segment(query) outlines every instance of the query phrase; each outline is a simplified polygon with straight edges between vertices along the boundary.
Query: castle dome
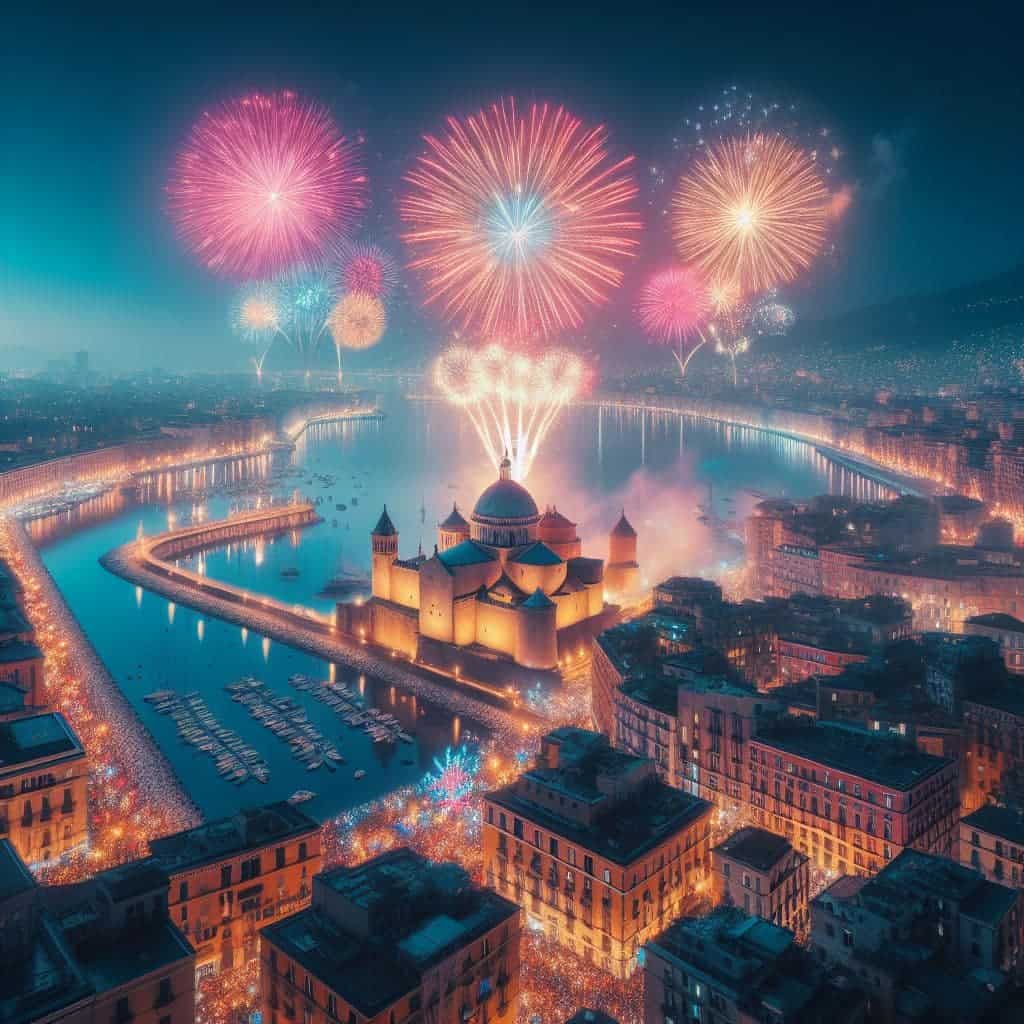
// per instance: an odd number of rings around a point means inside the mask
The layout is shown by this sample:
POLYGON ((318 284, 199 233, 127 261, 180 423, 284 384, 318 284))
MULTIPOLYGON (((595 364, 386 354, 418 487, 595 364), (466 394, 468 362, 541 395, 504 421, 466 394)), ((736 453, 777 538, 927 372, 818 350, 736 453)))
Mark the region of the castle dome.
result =
POLYGON ((511 479, 511 464, 506 455, 499 466, 499 479, 486 488, 477 500, 473 513, 473 519, 520 521, 525 520, 536 520, 539 516, 537 505, 525 487, 511 479))

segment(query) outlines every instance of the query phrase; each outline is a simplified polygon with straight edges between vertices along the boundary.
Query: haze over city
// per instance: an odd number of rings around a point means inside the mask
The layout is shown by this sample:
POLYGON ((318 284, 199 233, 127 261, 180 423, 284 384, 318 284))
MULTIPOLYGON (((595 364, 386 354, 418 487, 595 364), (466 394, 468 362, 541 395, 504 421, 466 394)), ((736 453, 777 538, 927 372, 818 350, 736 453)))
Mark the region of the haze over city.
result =
POLYGON ((0 188, 0 1024, 984 1024, 1024 1021, 1024 350, 1019 45, 1013 15, 1002 9, 547 6, 351 6, 8 13, 0 39, 5 105, 0 188))

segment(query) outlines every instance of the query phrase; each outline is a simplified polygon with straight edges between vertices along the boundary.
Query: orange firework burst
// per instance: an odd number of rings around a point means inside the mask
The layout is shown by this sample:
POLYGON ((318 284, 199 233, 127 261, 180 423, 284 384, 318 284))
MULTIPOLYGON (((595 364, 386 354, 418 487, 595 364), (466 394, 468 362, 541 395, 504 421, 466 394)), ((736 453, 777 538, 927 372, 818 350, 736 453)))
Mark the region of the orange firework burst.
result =
POLYGON ((756 134, 724 141, 709 150, 681 180, 674 199, 676 241, 683 256, 698 263, 713 278, 735 281, 745 294, 790 281, 809 266, 824 244, 830 199, 812 156, 779 135, 756 134))
POLYGON ((375 296, 362 292, 353 292, 344 296, 333 308, 328 319, 328 325, 337 347, 353 350, 367 349, 375 345, 381 338, 386 327, 386 314, 383 304, 375 296))
POLYGON ((424 276, 428 302, 439 304, 448 318, 464 329, 514 338, 543 337, 580 324, 585 308, 601 301, 622 279, 621 263, 636 253, 640 220, 633 206, 638 187, 626 169, 631 161, 612 162, 607 153, 604 128, 588 128, 562 108, 534 105, 522 114, 510 99, 464 120, 450 118, 444 137, 426 137, 427 149, 406 179, 410 187, 399 208, 407 229, 404 238, 414 255, 410 265, 424 276))

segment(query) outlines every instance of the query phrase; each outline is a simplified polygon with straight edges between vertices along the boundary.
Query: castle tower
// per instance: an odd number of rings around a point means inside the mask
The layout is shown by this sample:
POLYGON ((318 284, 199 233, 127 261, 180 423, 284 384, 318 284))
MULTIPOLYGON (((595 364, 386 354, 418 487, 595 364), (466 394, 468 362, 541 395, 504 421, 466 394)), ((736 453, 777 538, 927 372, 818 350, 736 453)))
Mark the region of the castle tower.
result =
POLYGON ((556 605, 538 588, 533 594, 520 604, 517 611, 515 650, 515 660, 524 667, 540 670, 556 668, 558 661, 556 605))
POLYGON ((438 550, 443 552, 470 538, 470 528, 469 524, 459 511, 457 504, 453 504, 452 511, 444 521, 438 525, 438 550))
POLYGON ((398 532, 391 520, 385 504, 381 515, 371 535, 372 558, 371 562, 372 592, 374 597, 391 600, 391 566, 398 558, 398 532))
POLYGON ((637 556, 637 533, 626 518, 623 510, 618 521, 609 536, 609 558, 604 577, 606 594, 615 596, 633 593, 639 588, 640 578, 637 556))

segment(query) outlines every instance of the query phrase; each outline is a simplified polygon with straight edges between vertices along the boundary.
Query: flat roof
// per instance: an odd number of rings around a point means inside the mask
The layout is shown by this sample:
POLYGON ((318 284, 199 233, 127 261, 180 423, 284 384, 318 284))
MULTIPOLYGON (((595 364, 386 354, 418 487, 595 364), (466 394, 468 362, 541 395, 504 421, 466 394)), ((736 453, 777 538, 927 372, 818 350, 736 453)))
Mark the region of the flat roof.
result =
POLYGON ((128 933, 120 932, 113 942, 85 942, 77 952, 76 958, 85 974, 99 993, 122 985, 127 982, 194 957, 194 951, 175 926, 168 921, 162 921, 128 933))
POLYGON ((234 816, 205 823, 172 835, 151 840, 150 849, 154 859, 168 871, 180 871, 195 868, 245 850, 279 843, 301 834, 318 830, 320 825, 301 809, 284 800, 259 807, 244 808, 234 816))
POLYGON ((520 817, 622 866, 632 863, 653 847, 712 811, 710 803, 653 779, 626 799, 612 803, 590 827, 558 815, 552 810, 528 800, 518 792, 515 783, 484 795, 488 800, 520 817))
POLYGON ((967 624, 977 625, 1009 631, 1024 633, 1024 622, 1011 615, 1003 613, 988 613, 971 617, 966 620, 967 624))
POLYGON ((760 828, 749 826, 741 829, 731 835, 713 850, 759 871, 767 871, 789 853, 793 851, 793 847, 786 838, 760 828))
POLYGON ((1024 846, 1024 808, 1010 807, 993 804, 987 804, 961 819, 962 823, 974 829, 992 834, 1024 846))
POLYGON ((923 753, 912 742, 837 723, 810 723, 793 719, 765 728, 751 740, 791 754, 816 761, 832 769, 872 781, 899 790, 911 789, 924 779, 951 763, 950 759, 923 753))
POLYGON ((0 723, 0 770, 31 762, 41 758, 84 753, 81 744, 62 714, 58 712, 46 712, 0 723))
POLYGON ((37 886, 34 878, 9 840, 0 838, 0 902, 26 891, 34 890, 37 886))

